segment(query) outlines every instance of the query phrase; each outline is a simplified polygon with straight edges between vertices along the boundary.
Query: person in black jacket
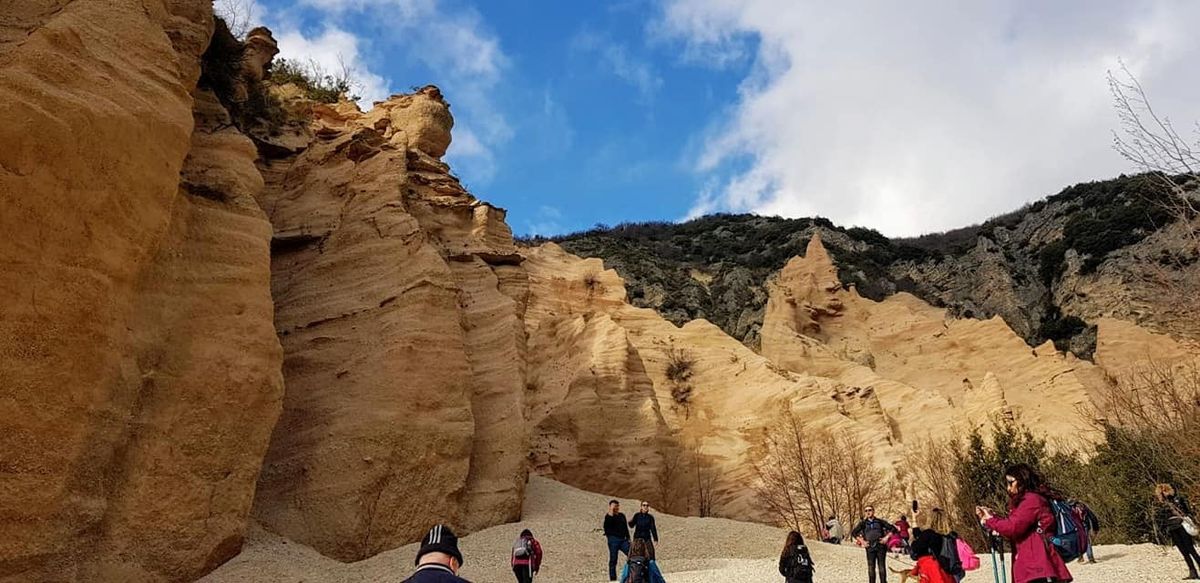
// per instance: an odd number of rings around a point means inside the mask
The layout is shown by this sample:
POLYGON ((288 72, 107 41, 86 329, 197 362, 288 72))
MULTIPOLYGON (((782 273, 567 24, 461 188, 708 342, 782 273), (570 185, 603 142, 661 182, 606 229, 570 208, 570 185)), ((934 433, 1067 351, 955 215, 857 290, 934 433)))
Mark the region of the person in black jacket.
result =
POLYGON ((791 531, 788 535, 779 560, 779 573, 785 577, 785 583, 813 583, 813 563, 809 551, 806 546, 802 534, 796 531, 791 531))
POLYGON ((617 577, 616 570, 618 559, 618 551, 623 552, 628 556, 630 545, 630 537, 625 515, 620 512, 620 502, 614 499, 609 501, 609 507, 603 521, 603 530, 606 538, 609 551, 609 558, 608 569, 610 581, 616 581, 617 577))
POLYGON ((465 561, 457 545, 457 537, 449 527, 441 524, 432 527, 423 538, 414 562, 417 567, 416 571, 402 583, 471 583, 456 575, 465 561))
POLYGON ((886 566, 887 548, 883 541, 886 535, 897 530, 893 525, 875 516, 875 509, 869 505, 865 510, 864 519, 858 523, 851 532, 851 537, 861 546, 865 546, 868 566, 869 583, 875 583, 877 571, 880 583, 887 583, 886 575, 887 571, 886 566))
POLYGON ((1184 580, 1193 580, 1200 579, 1197 568, 1200 564, 1200 557, 1197 553, 1192 535, 1188 533, 1183 524, 1185 519, 1191 518, 1192 512, 1186 498, 1177 495, 1173 487, 1168 484, 1158 484, 1155 491, 1156 497, 1156 520, 1159 530, 1166 533, 1176 547, 1183 556, 1188 567, 1189 575, 1184 580))
POLYGON ((640 510, 628 523, 629 526, 634 528, 633 539, 646 540, 649 559, 655 560, 655 544, 659 539, 654 517, 650 512, 650 503, 647 501, 642 501, 640 510))

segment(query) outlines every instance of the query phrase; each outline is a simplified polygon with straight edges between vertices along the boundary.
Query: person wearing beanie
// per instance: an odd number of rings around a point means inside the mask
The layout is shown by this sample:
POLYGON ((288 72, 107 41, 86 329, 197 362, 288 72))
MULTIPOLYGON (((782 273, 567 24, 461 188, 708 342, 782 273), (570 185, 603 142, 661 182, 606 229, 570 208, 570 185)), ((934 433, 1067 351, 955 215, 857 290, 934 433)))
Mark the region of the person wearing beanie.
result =
POLYGON ((462 554, 458 547, 458 538, 450 528, 443 524, 437 524, 431 528, 423 538, 415 559, 416 571, 402 583, 471 583, 457 575, 464 562, 462 554))

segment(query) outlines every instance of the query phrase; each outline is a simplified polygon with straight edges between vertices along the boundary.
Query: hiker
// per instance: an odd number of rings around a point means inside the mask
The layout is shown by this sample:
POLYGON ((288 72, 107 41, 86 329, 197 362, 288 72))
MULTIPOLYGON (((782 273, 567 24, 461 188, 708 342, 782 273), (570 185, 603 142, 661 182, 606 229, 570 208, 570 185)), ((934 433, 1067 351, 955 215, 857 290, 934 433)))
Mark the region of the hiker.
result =
POLYGON ((911 553, 910 544, 911 541, 910 524, 905 515, 901 515, 894 525, 897 529, 897 533, 903 542, 903 549, 906 554, 911 553))
POLYGON ((618 551, 623 552, 628 556, 630 549, 630 537, 625 516, 620 510, 620 502, 614 499, 609 502, 608 510, 603 521, 603 529, 607 542, 609 553, 608 573, 610 581, 617 581, 616 569, 618 558, 618 551))
POLYGON ((635 538, 632 542, 626 563, 621 574, 620 583, 665 583, 665 580, 650 552, 651 542, 647 539, 635 538))
POLYGON ((1017 464, 1007 469, 1005 477, 1006 487, 1009 498, 1009 517, 995 516, 991 508, 977 507, 976 512, 982 525, 1009 540, 1013 546, 1013 583, 1062 583, 1072 581, 1072 577, 1057 549, 1048 539, 1056 530, 1057 520, 1051 506, 1051 501, 1062 499, 1028 464, 1017 464))
POLYGON ((885 542, 889 552, 900 554, 902 553, 907 554, 905 547, 905 542, 900 536, 899 532, 891 532, 885 542))
POLYGON ((628 526, 634 528, 633 539, 646 541, 648 552, 647 557, 653 561, 655 558, 655 544, 659 539, 654 517, 650 512, 650 503, 642 500, 639 512, 635 513, 632 519, 628 521, 628 526))
POLYGON ((824 542, 837 545, 841 544, 842 539, 844 535, 842 525, 836 516, 830 516, 828 521, 826 522, 827 536, 824 540, 824 542))
POLYGON ((1073 500, 1070 503, 1084 525, 1084 530, 1087 538, 1086 545, 1086 559, 1081 558, 1080 563, 1090 563, 1094 564, 1096 562, 1093 554, 1093 539, 1100 529, 1099 520, 1092 510, 1083 501, 1073 500))
POLYGON ((543 556, 543 552, 539 542, 533 536, 529 529, 525 529, 520 534, 514 544, 511 559, 511 564, 518 583, 531 583, 539 571, 543 556))
POLYGON ((779 573, 785 577, 785 583, 812 583, 813 579, 814 566, 809 551, 806 546, 802 534, 793 530, 788 535, 781 553, 779 563, 779 573))
POLYGON ((865 508, 865 514, 863 520, 858 523, 851 532, 851 536, 859 546, 865 546, 868 566, 869 583, 876 583, 876 575, 878 571, 879 583, 886 583, 886 567, 887 549, 883 542, 885 534, 897 531, 891 524, 875 516, 875 510, 871 505, 865 508))
POLYGON ((1165 532, 1184 558, 1188 567, 1189 573, 1185 580, 1200 579, 1197 569, 1200 564, 1200 558, 1197 554, 1192 533, 1188 532, 1187 521, 1195 529, 1195 524, 1190 507, 1186 498, 1177 494, 1174 488, 1168 484, 1157 484, 1155 490, 1156 521, 1160 531, 1165 532))
POLYGON ((458 538, 449 527, 441 524, 432 527, 423 538, 414 562, 417 568, 413 574, 402 583, 471 583, 457 575, 464 562, 458 546, 458 538))
POLYGON ((902 583, 911 578, 915 578, 921 583, 956 583, 956 579, 946 571, 938 560, 944 541, 942 536, 930 529, 916 531, 915 538, 911 545, 912 558, 917 562, 912 569, 902 574, 902 583))

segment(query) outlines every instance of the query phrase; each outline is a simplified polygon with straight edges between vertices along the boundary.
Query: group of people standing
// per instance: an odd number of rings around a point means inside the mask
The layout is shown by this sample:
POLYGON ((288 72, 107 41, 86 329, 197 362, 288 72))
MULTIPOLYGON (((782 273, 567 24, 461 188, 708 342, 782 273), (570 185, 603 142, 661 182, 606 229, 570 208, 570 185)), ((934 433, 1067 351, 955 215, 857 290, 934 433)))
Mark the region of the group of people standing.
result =
MULTIPOLYGON (((1066 504, 1064 498, 1048 486, 1039 474, 1026 464, 1017 464, 1006 470, 1005 481, 1009 502, 1007 516, 1000 516, 988 507, 977 507, 976 511, 980 526, 989 539, 997 537, 1007 540, 1013 550, 1012 583, 1066 583, 1073 580, 1054 538, 1056 532, 1056 504, 1066 504)), ((850 537, 866 550, 868 583, 887 583, 887 558, 889 550, 895 549, 907 553, 915 564, 901 571, 903 579, 915 579, 922 583, 960 583, 968 572, 979 568, 981 562, 970 545, 953 531, 945 531, 945 517, 935 510, 929 525, 919 527, 920 513, 914 502, 912 526, 904 515, 894 524, 876 516, 874 507, 865 507, 863 519, 850 531, 850 537)), ((812 561, 804 550, 808 577, 799 577, 785 567, 795 562, 800 535, 792 532, 780 557, 780 572, 788 583, 811 583, 812 561)), ((825 525, 825 542, 841 544, 842 526, 834 516, 825 525)), ((1090 544, 1085 533, 1077 533, 1076 555, 1081 555, 1085 550, 1091 558, 1090 544)), ((1083 530, 1098 529, 1098 522, 1088 510, 1095 527, 1083 520, 1083 530)), ((1192 557, 1200 566, 1200 558, 1191 546, 1192 557)), ((993 568, 997 567, 993 553, 993 568)))
MULTIPOLYGON (((1016 464, 1005 471, 1005 488, 1009 499, 1006 517, 985 506, 976 507, 976 515, 991 547, 994 572, 996 564, 996 539, 1007 541, 1012 549, 1012 583, 1067 583, 1074 580, 1065 563, 1072 561, 1095 562, 1090 536, 1099 530, 1099 521, 1089 508, 1058 493, 1028 464, 1016 464), (1073 522, 1071 540, 1064 543, 1062 521, 1073 522)), ((901 572, 904 578, 914 578, 921 583, 960 583, 968 572, 980 567, 980 561, 966 541, 952 531, 943 533, 935 511, 931 524, 922 529, 915 503, 912 526, 904 515, 894 525, 876 516, 871 506, 848 535, 866 550, 869 583, 887 583, 888 535, 903 540, 901 547, 916 563, 901 572)), ((621 512, 619 500, 611 500, 602 523, 609 553, 608 580, 624 583, 666 583, 656 562, 657 526, 648 501, 629 519, 621 512), (628 558, 618 578, 617 567, 622 552, 628 558)), ((1200 580, 1200 556, 1193 541, 1200 533, 1187 500, 1166 483, 1155 486, 1156 528, 1174 544, 1188 565, 1186 580, 1200 580)), ((415 562, 417 570, 405 583, 469 583, 457 575, 464 561, 455 533, 446 525, 436 525, 423 537, 415 562)), ((788 583, 812 583, 816 568, 801 532, 790 531, 780 555, 779 571, 788 583)), ((511 558, 513 573, 519 583, 532 583, 541 568, 544 551, 529 529, 523 529, 514 543, 511 558)), ((833 516, 826 524, 823 541, 840 545, 843 534, 841 523, 833 516)), ((1000 573, 1004 573, 1003 549, 1000 545, 1000 573)), ((997 581, 1008 577, 996 575, 997 581)))
POLYGON ((648 501, 642 501, 639 511, 629 521, 620 510, 620 502, 614 499, 609 501, 608 509, 603 520, 603 529, 609 553, 608 570, 609 580, 624 583, 665 583, 665 579, 657 565, 655 545, 659 539, 657 526, 648 501), (618 579, 616 568, 618 563, 619 553, 625 553, 627 560, 618 579), (629 528, 633 529, 631 541, 629 528))

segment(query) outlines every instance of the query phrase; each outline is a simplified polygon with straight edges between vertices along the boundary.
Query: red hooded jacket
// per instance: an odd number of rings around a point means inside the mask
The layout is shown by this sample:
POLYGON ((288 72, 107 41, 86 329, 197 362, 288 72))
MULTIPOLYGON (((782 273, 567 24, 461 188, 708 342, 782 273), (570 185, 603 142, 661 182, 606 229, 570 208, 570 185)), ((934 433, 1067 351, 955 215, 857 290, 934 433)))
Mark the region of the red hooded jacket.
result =
POLYGON ((1056 521, 1046 498, 1039 494, 1028 492, 1021 495, 1007 518, 993 517, 986 521, 986 526, 1012 542, 1014 548, 1013 583, 1022 583, 1049 578, 1058 582, 1069 582, 1073 579, 1063 560, 1053 548, 1048 538, 1055 532, 1056 521), (1043 533, 1037 532, 1040 524, 1043 533))
POLYGON ((914 567, 910 573, 918 577, 919 583, 955 583, 955 579, 944 571, 934 556, 926 555, 918 558, 914 567))

